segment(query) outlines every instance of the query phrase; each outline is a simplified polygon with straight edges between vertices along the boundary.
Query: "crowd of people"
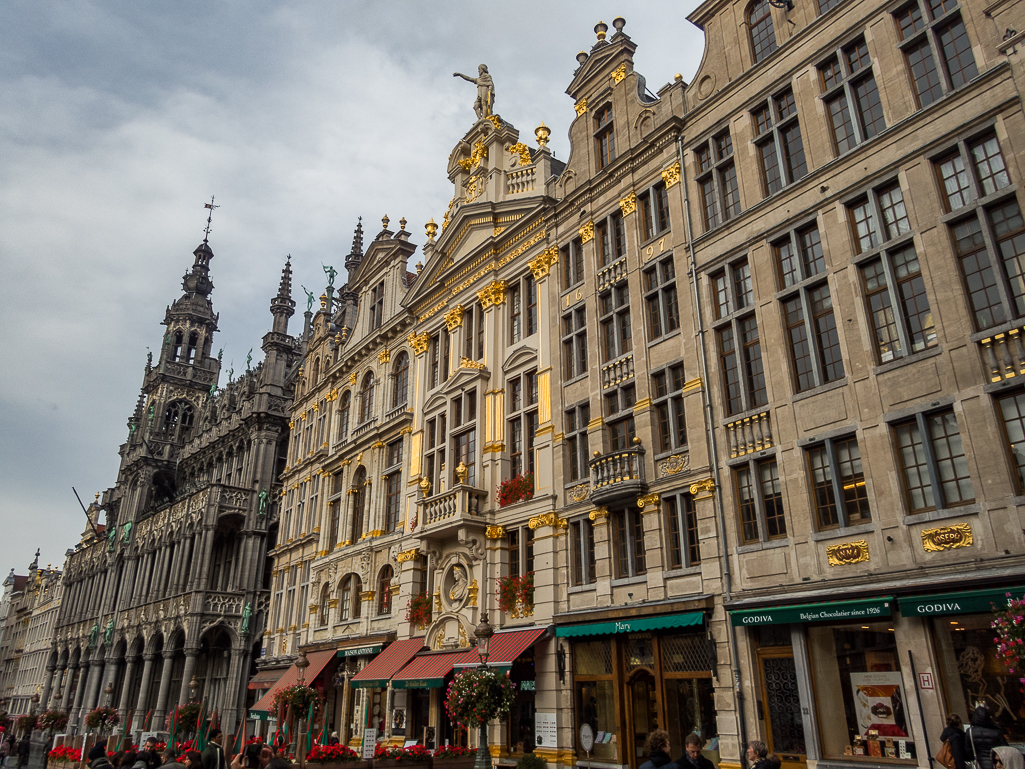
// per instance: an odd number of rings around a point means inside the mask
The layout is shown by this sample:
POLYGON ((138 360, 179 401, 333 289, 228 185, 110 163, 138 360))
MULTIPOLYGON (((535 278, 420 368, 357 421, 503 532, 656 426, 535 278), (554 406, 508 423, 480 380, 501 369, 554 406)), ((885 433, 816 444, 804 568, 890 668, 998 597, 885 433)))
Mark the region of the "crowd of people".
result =
POLYGON ((1009 746, 1003 732, 996 723, 985 705, 978 705, 972 713, 967 728, 963 724, 961 717, 955 713, 949 714, 945 727, 940 736, 943 747, 937 758, 948 769, 970 769, 973 761, 975 769, 1024 769, 1025 759, 1018 750, 1009 746))
POLYGON ((290 760, 273 746, 259 742, 251 742, 245 745, 242 753, 227 758, 222 744, 223 733, 215 727, 208 736, 208 744, 203 751, 189 750, 182 754, 170 746, 160 752, 155 738, 150 737, 139 750, 132 750, 130 744, 112 756, 108 756, 105 742, 97 742, 90 750, 87 756, 90 769, 290 769, 293 765, 290 760))

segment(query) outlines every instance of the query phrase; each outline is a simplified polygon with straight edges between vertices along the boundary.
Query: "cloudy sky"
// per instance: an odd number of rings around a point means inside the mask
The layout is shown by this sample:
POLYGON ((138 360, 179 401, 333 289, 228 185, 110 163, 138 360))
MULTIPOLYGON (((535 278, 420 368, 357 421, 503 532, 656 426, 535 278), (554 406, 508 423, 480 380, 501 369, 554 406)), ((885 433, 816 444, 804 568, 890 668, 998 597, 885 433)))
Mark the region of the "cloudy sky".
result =
POLYGON ((159 350, 165 306, 180 295, 180 285, 205 226, 204 202, 218 198, 211 235, 213 295, 221 330, 215 343, 237 372, 270 325, 268 309, 285 255, 291 253, 298 284, 321 291, 323 262, 341 268, 358 215, 376 233, 382 215, 408 219, 413 242, 424 243, 423 222, 440 219, 453 192, 444 172, 449 152, 473 122, 474 86, 451 76, 487 62, 496 83, 496 112, 520 129, 522 140, 534 145, 533 129, 544 119, 557 158, 568 157, 567 128, 575 113, 565 90, 576 66, 575 53, 594 44, 593 24, 625 13, 628 33, 639 46, 634 65, 654 92, 680 72, 689 82, 700 61, 704 37, 685 18, 698 0, 651 1, 629 9, 600 2, 503 3, 398 1, 352 2, 5 0, 0 6, 0 262, 3 365, 0 369, 0 571, 23 573, 38 546, 42 563, 60 564, 86 524, 71 487, 86 501, 115 482, 119 447, 139 392, 148 347, 159 350))

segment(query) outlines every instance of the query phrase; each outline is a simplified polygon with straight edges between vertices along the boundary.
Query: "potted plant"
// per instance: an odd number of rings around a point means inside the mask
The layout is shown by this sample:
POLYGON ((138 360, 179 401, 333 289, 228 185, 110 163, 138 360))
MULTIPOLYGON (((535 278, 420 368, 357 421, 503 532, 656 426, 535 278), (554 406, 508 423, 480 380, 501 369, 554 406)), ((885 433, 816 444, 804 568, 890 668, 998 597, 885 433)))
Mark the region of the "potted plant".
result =
MULTIPOLYGON (((450 684, 446 693, 445 706, 452 720, 465 727, 479 729, 479 744, 482 750, 487 750, 487 723, 494 719, 503 719, 510 711, 515 695, 515 685, 502 670, 483 666, 478 668, 471 668, 458 673, 450 684)), ((484 755, 490 765, 490 758, 482 752, 477 755, 478 762, 484 755)))
POLYGON ((437 748, 433 754, 435 769, 472 769, 476 758, 477 750, 455 745, 444 745, 437 748))
POLYGON ((86 716, 85 722, 86 726, 104 736, 114 729, 120 722, 120 718, 115 708, 107 706, 100 706, 89 712, 86 716))
POLYGON ((69 745, 62 745, 54 748, 47 754, 48 761, 59 764, 72 763, 79 763, 81 760, 81 748, 75 748, 69 745))
POLYGON ((1019 679, 1019 685, 1025 692, 1025 598, 1017 599, 1007 593, 1007 607, 996 611, 996 617, 990 624, 997 634, 996 643, 996 657, 1008 670, 1019 679))
POLYGON ((534 477, 532 473, 521 474, 509 479, 502 481, 498 489, 498 499, 500 508, 510 504, 531 499, 534 494, 534 477))
POLYGON ((374 769, 394 769, 400 767, 404 769, 412 769, 417 766, 425 769, 430 766, 431 758, 431 751, 422 745, 415 745, 407 747, 387 745, 379 742, 376 746, 374 756, 374 769))
POLYGON ((534 604, 534 572, 529 572, 520 578, 518 599, 519 603, 521 616, 526 617, 533 616, 534 604))
POLYGON ((62 731, 68 724, 69 718, 67 713, 59 710, 47 710, 38 716, 37 724, 37 728, 41 730, 48 731, 51 736, 56 732, 62 731))
POLYGON ((405 617, 407 622, 421 630, 426 628, 430 624, 432 615, 432 600, 430 594, 422 594, 411 597, 407 603, 407 608, 405 617))
POLYGON ((17 719, 17 731, 30 732, 38 727, 38 716, 34 715, 23 715, 17 719))
POLYGON ((519 617, 520 575, 510 575, 505 577, 501 577, 496 580, 497 584, 496 594, 500 610, 512 617, 519 617))
POLYGON ((306 756, 306 762, 316 764, 324 769, 335 769, 344 764, 347 769, 355 769, 354 764, 362 763, 359 754, 348 746, 340 745, 327 746, 315 745, 306 756))

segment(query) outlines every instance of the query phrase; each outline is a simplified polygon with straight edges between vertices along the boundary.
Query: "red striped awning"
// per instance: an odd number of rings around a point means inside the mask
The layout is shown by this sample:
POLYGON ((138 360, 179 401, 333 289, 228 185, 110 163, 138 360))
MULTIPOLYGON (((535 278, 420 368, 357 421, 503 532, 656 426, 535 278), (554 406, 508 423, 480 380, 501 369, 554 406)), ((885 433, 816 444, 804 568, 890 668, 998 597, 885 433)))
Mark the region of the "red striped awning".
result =
POLYGON ((414 658, 391 678, 392 687, 396 689, 425 688, 439 688, 443 686, 445 677, 451 672, 455 664, 469 660, 470 653, 476 656, 476 650, 459 649, 454 651, 438 652, 429 652, 414 658))
POLYGON ((279 681, 286 671, 285 667, 267 670, 260 670, 249 680, 248 687, 249 690, 265 690, 271 688, 279 681))
POLYGON ((384 687, 401 668, 423 648, 423 638, 418 638, 393 642, 372 660, 367 666, 351 679, 351 685, 358 688, 379 687, 384 687))
MULTIPOLYGON (((513 663, 524 651, 532 646, 544 636, 547 628, 531 628, 496 632, 491 639, 488 660, 488 667, 511 667, 513 663)), ((476 649, 472 649, 463 660, 456 661, 455 668, 473 667, 481 663, 476 649)))
MULTIPOLYGON (((296 684, 299 680, 298 670, 294 663, 250 710, 271 712, 273 705, 273 698, 276 691, 296 684)), ((335 657, 335 650, 311 652, 306 655, 310 666, 305 670, 304 681, 309 685, 320 674, 329 661, 335 657)))

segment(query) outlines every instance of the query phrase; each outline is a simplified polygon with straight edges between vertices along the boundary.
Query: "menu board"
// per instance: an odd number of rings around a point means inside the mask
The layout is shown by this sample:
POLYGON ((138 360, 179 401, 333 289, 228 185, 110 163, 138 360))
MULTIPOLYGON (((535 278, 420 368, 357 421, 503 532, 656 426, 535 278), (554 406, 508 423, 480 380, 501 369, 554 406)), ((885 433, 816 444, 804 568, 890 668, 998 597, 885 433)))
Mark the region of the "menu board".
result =
POLYGON ((558 748, 557 721, 556 713, 535 712, 535 724, 536 746, 541 747, 558 748))

